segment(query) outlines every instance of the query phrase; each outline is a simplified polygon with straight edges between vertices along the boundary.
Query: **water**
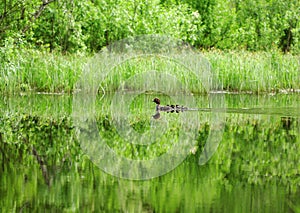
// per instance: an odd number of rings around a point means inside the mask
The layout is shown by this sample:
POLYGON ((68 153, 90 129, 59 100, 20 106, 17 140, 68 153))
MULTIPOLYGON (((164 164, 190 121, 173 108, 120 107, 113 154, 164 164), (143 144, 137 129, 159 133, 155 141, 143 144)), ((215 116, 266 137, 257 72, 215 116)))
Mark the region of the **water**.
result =
MULTIPOLYGON (((222 110, 226 105, 226 114, 223 110, 217 113, 224 114, 224 132, 216 152, 204 166, 197 165, 203 148, 202 138, 206 138, 208 133, 205 122, 210 122, 212 112, 197 112, 201 120, 198 144, 199 149, 195 154, 191 154, 176 168, 164 175, 149 180, 137 181, 122 179, 105 173, 92 163, 81 151, 73 133, 72 123, 68 121, 72 112, 72 97, 39 95, 4 98, 1 102, 0 150, 2 154, 0 158, 0 212, 63 212, 209 212, 300 212, 300 177, 300 154, 299 102, 300 96, 296 94, 290 95, 285 94, 272 96, 236 95, 225 95, 225 105, 217 107, 222 110), (34 147, 36 153, 32 155, 34 147)), ((145 132, 153 125, 151 118, 154 108, 151 95, 137 97, 136 102, 129 107, 130 115, 121 113, 120 120, 128 116, 134 124, 145 132)), ((113 110, 107 111, 109 103, 114 103, 112 97, 98 101, 96 108, 96 115, 100 120, 98 126, 109 129, 103 132, 110 132, 109 126, 104 125, 105 121, 100 119, 105 115, 109 115, 113 110)), ((195 97, 195 107, 210 109, 210 100, 206 97, 195 97)), ((170 120, 182 116, 175 113, 165 113, 160 120, 170 120)), ((172 101, 166 97, 164 101, 172 101)), ((110 144, 111 148, 116 144, 110 144)))
POLYGON ((190 162, 185 162, 176 169, 166 175, 159 178, 147 181, 132 181, 116 178, 102 172, 87 162, 87 168, 82 170, 58 168, 53 168, 50 172, 50 185, 47 185, 38 167, 34 165, 20 168, 11 168, 2 173, 1 178, 1 204, 2 212, 22 211, 27 212, 43 211, 50 212, 60 211, 73 212, 88 212, 92 211, 109 212, 226 212, 293 212, 293 205, 299 206, 299 191, 295 192, 291 192, 287 187, 275 184, 257 185, 251 185, 237 181, 232 183, 222 176, 221 172, 207 166, 203 168, 197 168, 190 162))

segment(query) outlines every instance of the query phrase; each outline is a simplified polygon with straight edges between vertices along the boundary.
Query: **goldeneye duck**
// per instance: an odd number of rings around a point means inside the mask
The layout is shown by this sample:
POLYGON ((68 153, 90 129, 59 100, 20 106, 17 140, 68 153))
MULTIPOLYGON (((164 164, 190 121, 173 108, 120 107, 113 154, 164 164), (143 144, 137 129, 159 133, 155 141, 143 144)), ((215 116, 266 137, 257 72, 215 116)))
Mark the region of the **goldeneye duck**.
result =
POLYGON ((173 107, 168 105, 166 106, 160 106, 160 99, 156 98, 154 98, 153 102, 156 103, 156 111, 163 111, 170 112, 174 111, 174 108, 173 107))
POLYGON ((156 103, 156 111, 160 111, 173 112, 177 112, 187 110, 187 108, 182 106, 176 105, 172 105, 160 106, 160 100, 159 98, 155 98, 154 97, 153 102, 156 103))

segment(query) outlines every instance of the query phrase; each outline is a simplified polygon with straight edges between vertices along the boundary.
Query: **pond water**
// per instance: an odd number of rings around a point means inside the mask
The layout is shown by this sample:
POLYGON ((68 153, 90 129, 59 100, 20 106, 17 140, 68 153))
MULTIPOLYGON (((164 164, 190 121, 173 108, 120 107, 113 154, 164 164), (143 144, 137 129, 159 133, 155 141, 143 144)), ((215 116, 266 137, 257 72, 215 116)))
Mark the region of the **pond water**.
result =
MULTIPOLYGON (((171 113, 162 113, 160 119, 156 120, 151 117, 155 112, 155 105, 151 101, 157 94, 115 96, 99 97, 94 109, 95 122, 102 139, 119 155, 134 159, 148 159, 163 155, 173 144, 166 139, 174 136, 177 130, 190 128, 192 133, 196 135, 191 150, 180 163, 171 170, 155 177, 139 180, 124 179, 111 175, 99 168, 97 159, 82 151, 88 145, 81 143, 72 113, 74 109, 73 97, 56 95, 30 95, 7 97, 0 101, 1 116, 0 121, 0 212, 7 212, 175 212, 300 212, 300 94, 273 94, 257 95, 225 94, 213 99, 207 96, 194 96, 190 99, 185 97, 170 98, 162 95, 158 95, 165 104, 177 103, 203 109, 195 112, 171 113), (127 128, 132 128, 141 135, 152 131, 152 127, 158 127, 151 135, 163 131, 167 136, 161 136, 162 142, 149 145, 148 149, 131 141, 133 145, 122 142, 121 138, 136 139, 132 132, 126 132, 127 128), (199 160, 205 150, 207 140, 215 129, 223 134, 216 134, 219 138, 219 143, 216 149, 203 165, 199 165, 199 160), (124 120, 128 122, 127 126, 123 126, 124 120), (183 123, 191 121, 190 126, 183 123), (122 108, 127 103, 127 109, 122 108), (200 120, 195 124, 195 118, 200 120)), ((107 161, 112 164, 118 163, 107 161)))

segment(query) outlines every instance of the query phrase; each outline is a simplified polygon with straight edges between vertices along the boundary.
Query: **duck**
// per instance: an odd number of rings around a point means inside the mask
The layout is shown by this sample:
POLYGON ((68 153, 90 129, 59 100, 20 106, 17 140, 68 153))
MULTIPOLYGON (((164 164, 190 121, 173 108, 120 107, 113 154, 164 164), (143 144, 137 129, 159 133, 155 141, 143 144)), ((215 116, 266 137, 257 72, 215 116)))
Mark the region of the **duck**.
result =
POLYGON ((174 112, 180 113, 178 112, 183 111, 187 110, 187 108, 182 106, 176 105, 171 105, 161 106, 160 104, 160 100, 159 98, 155 98, 154 97, 153 102, 156 103, 156 111, 158 112, 160 111, 169 112, 173 113, 174 112))

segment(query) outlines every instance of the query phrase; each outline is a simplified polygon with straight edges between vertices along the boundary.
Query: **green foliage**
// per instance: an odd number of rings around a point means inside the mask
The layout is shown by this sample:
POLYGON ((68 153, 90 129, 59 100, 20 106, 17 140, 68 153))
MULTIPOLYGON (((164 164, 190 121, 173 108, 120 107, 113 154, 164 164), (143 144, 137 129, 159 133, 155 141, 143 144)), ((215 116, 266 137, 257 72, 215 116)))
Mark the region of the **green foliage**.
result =
POLYGON ((203 36, 199 38, 199 45, 205 47, 214 47, 222 49, 232 49, 241 48, 253 51, 262 50, 270 50, 278 48, 285 52, 291 51, 295 53, 299 53, 299 37, 300 33, 299 10, 300 6, 299 1, 270 1, 264 0, 228 1, 208 1, 204 0, 200 1, 194 1, 192 0, 187 2, 200 12, 202 19, 202 21, 205 25, 203 36), (202 15, 203 12, 206 16, 202 15))
POLYGON ((91 50, 98 50, 102 47, 114 41, 133 36, 144 34, 164 34, 171 35, 176 38, 180 38, 192 43, 197 39, 195 35, 201 30, 199 21, 197 16, 194 15, 187 5, 180 5, 179 7, 165 8, 159 5, 154 1, 146 1, 142 2, 138 1, 128 1, 108 2, 102 1, 95 5, 97 12, 87 23, 84 23, 85 34, 90 35, 86 43, 91 50))
MULTIPOLYGON (((57 49, 65 52, 90 51, 98 51, 104 46, 114 41, 131 36, 143 34, 164 34, 171 35, 176 38, 180 38, 193 44, 197 39, 196 35, 201 31, 199 24, 198 13, 193 13, 188 6, 184 4, 177 7, 166 8, 161 6, 155 1, 147 1, 143 2, 135 1, 111 1, 107 0, 91 1, 55 1, 48 4, 41 10, 38 6, 41 2, 24 2, 24 5, 19 5, 19 11, 23 8, 29 8, 40 12, 40 16, 35 19, 33 14, 27 13, 23 14, 28 21, 25 23, 17 21, 15 22, 22 25, 18 28, 9 26, 9 33, 7 29, 2 35, 2 42, 11 37, 16 38, 13 34, 21 35, 22 39, 37 47, 51 51, 57 49)), ((20 11, 9 14, 9 17, 3 16, 3 20, 7 21, 20 15, 20 11)), ((3 28, 7 27, 3 21, 3 28)), ((10 6, 14 7, 12 2, 10 6)))
POLYGON ((285 52, 299 53, 300 41, 299 1, 295 0, 286 1, 274 0, 247 0, 243 1, 235 0, 230 1, 216 0, 175 0, 137 1, 133 0, 125 1, 121 0, 117 1, 106 0, 88 1, 71 0, 63 1, 56 0, 42 1, 21 1, 12 0, 0 5, 0 45, 3 45, 12 38, 18 47, 22 42, 27 47, 36 47, 49 51, 58 50, 64 52, 71 52, 98 51, 103 47, 115 41, 120 39, 143 34, 167 34, 201 48, 236 49, 245 49, 253 51, 279 49, 285 52))

